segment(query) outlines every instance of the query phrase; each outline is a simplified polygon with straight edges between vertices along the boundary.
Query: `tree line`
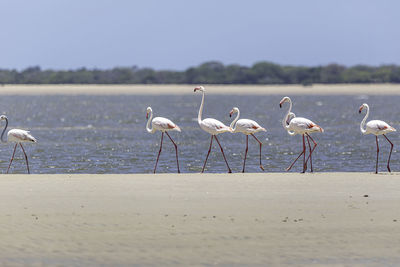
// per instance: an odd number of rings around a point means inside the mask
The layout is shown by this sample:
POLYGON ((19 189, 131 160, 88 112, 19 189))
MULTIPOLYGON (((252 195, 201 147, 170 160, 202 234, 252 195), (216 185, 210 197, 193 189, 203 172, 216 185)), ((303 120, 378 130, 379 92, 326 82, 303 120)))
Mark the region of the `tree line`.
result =
POLYGON ((126 67, 117 67, 109 70, 91 69, 82 68, 74 70, 43 70, 38 66, 30 67, 20 71, 14 70, 0 69, 0 84, 297 84, 310 85, 316 83, 328 84, 333 83, 400 83, 400 66, 394 65, 383 65, 378 67, 363 65, 348 67, 337 64, 331 64, 324 66, 311 67, 299 66, 288 66, 276 64, 269 62, 258 62, 250 67, 233 64, 225 65, 216 61, 210 61, 195 67, 191 67, 183 71, 155 70, 150 68, 126 67))

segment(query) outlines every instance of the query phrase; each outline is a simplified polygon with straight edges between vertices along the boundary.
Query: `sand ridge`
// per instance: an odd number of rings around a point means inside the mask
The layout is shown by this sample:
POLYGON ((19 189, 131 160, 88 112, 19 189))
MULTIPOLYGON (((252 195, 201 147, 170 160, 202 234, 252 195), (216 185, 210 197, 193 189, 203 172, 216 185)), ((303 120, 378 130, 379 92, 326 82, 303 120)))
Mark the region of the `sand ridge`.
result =
POLYGON ((317 173, 313 174, 281 173, 255 173, 251 174, 122 174, 4 175, 0 176, 0 236, 0 265, 76 265, 95 266, 101 264, 114 266, 119 265, 193 266, 208 265, 254 265, 258 266, 285 265, 307 266, 346 265, 370 266, 375 265, 400 265, 400 195, 398 191, 400 184, 400 173, 375 175, 371 173, 317 173))

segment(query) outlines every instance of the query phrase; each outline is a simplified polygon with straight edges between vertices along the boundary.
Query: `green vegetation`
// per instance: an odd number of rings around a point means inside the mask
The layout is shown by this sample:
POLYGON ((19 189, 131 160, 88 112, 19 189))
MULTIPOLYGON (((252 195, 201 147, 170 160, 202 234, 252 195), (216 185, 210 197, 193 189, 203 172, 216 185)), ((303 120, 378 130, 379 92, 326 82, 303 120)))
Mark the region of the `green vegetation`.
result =
POLYGON ((157 71, 149 68, 125 67, 114 68, 110 70, 88 69, 84 68, 65 71, 43 70, 39 67, 31 67, 21 71, 0 69, 0 84, 298 84, 309 85, 315 83, 400 83, 400 66, 392 65, 385 65, 377 67, 362 65, 347 67, 336 64, 332 64, 325 66, 310 67, 298 66, 284 66, 268 62, 259 62, 250 67, 235 65, 224 65, 219 62, 211 61, 183 71, 157 71))

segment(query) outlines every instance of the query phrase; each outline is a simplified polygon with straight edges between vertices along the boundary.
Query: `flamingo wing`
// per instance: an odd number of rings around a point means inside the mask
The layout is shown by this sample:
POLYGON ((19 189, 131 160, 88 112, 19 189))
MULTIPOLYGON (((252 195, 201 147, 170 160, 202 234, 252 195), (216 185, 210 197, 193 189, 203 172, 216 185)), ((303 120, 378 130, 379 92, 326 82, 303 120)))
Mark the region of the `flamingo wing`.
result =
POLYGON ((13 129, 9 131, 7 135, 9 141, 20 142, 37 142, 36 138, 31 135, 29 131, 24 130, 20 129, 13 129))
POLYGON ((258 123, 253 120, 247 119, 241 119, 237 121, 236 126, 239 129, 246 132, 252 132, 261 131, 266 131, 265 128, 261 127, 258 123))
POLYGON ((153 127, 161 131, 174 130, 180 131, 180 129, 175 123, 168 119, 163 117, 155 117, 152 121, 153 127))
POLYGON ((292 119, 289 124, 290 124, 296 127, 296 128, 307 129, 308 129, 311 124, 312 126, 312 121, 309 120, 301 117, 297 117, 292 119))
POLYGON ((209 129, 217 132, 222 131, 230 131, 231 129, 231 128, 225 125, 221 122, 215 119, 211 118, 207 118, 207 119, 202 120, 202 125, 209 129))
POLYGON ((297 118, 293 118, 290 122, 290 126, 291 124, 293 129, 294 130, 298 132, 311 132, 318 131, 323 132, 323 129, 319 126, 310 120, 305 118, 299 117, 295 117, 297 118))
POLYGON ((387 123, 381 120, 370 120, 366 125, 367 128, 373 133, 377 134, 381 133, 383 134, 387 132, 397 131, 396 130, 396 129, 391 126, 387 123))

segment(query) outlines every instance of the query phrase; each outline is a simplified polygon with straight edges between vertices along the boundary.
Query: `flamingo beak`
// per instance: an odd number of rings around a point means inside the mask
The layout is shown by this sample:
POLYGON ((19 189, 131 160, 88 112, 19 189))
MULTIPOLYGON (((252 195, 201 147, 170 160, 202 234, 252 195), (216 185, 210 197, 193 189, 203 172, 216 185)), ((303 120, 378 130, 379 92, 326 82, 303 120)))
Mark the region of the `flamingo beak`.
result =
POLYGON ((200 89, 197 87, 195 89, 194 87, 194 92, 195 92, 200 89))
POLYGON ((233 109, 230 113, 230 117, 232 117, 233 111, 233 109))
POLYGON ((361 113, 361 112, 363 108, 363 107, 362 105, 359 109, 359 113, 361 113))
POLYGON ((282 102, 279 103, 280 108, 282 108, 282 102))

